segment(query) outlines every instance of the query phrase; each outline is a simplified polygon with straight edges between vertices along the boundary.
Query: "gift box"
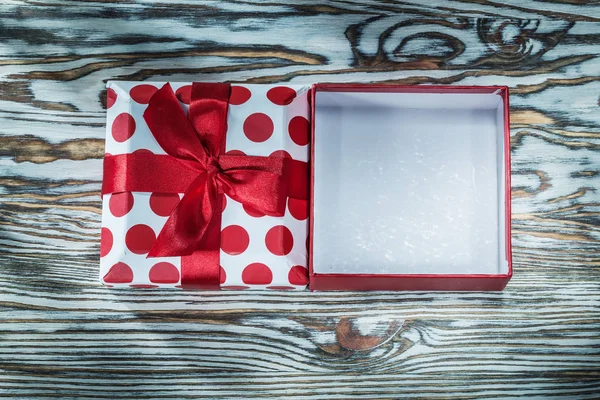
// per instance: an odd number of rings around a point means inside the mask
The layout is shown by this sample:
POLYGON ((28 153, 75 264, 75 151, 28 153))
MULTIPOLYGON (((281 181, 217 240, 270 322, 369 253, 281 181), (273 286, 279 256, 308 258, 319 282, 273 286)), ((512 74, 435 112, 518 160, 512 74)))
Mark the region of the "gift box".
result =
POLYGON ((507 87, 399 86, 344 84, 316 84, 312 90, 312 135, 311 148, 310 289, 315 290, 502 290, 511 277, 510 144, 508 91, 507 87))
POLYGON ((138 82, 109 82, 107 86, 107 122, 103 188, 100 275, 101 282, 112 287, 185 287, 207 289, 304 289, 308 281, 307 261, 308 203, 309 85, 247 85, 138 82))
POLYGON ((304 289, 308 283, 311 290, 502 290, 512 276, 510 222, 510 151, 508 89, 504 87, 417 86, 346 84, 284 85, 253 85, 109 82, 107 97, 107 137, 104 170, 100 280, 113 287, 176 287, 210 289, 304 289))

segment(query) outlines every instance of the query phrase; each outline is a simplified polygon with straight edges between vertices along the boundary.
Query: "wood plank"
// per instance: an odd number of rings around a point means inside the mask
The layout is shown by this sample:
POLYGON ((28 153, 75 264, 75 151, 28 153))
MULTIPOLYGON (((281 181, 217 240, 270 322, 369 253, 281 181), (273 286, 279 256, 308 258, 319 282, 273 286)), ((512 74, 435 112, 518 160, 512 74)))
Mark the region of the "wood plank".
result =
POLYGON ((438 398, 597 398, 600 388, 600 3, 574 0, 482 1, 380 1, 270 2, 250 1, 102 2, 98 1, 52 2, 13 0, 0 3, 0 397, 27 398, 351 398, 433 397, 438 398), (411 84, 501 84, 511 87, 514 277, 503 293, 332 293, 240 292, 202 293, 171 290, 109 290, 98 284, 101 173, 104 131, 105 83, 107 79, 260 82, 371 81, 411 84))

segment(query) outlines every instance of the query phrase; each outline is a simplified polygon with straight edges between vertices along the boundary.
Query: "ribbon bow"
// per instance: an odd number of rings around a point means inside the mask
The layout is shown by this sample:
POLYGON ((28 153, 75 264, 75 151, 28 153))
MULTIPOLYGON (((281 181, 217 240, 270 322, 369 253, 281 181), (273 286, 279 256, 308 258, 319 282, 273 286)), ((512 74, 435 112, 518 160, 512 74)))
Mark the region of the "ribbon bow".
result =
POLYGON ((185 193, 168 218, 147 257, 182 256, 181 281, 183 286, 191 286, 209 289, 218 289, 220 272, 219 259, 221 219, 223 196, 227 196, 269 216, 284 216, 287 196, 306 200, 308 189, 299 183, 306 183, 306 178, 294 179, 307 174, 307 164, 286 158, 235 155, 224 154, 230 84, 193 83, 188 119, 168 82, 153 95, 144 114, 144 118, 153 136, 168 155, 137 153, 113 156, 107 155, 105 159, 105 178, 103 182, 103 193, 113 193, 125 191, 185 193))

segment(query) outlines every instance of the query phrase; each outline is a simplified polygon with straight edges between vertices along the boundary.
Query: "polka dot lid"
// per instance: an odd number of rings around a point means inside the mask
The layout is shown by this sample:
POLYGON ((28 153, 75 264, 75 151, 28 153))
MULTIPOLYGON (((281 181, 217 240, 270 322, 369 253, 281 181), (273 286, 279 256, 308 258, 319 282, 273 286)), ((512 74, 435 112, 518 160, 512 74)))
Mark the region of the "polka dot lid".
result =
MULTIPOLYGON (((221 290, 302 290, 307 284, 308 201, 288 199, 285 215, 279 218, 266 216, 262 213, 225 196, 221 223, 220 278, 221 290)), ((102 224, 100 239, 100 280, 108 286, 144 288, 181 287, 181 257, 146 258, 169 215, 179 202, 182 194, 165 193, 126 192, 103 195, 102 224)), ((310 134, 309 85, 252 85, 232 84, 227 124, 226 154, 290 158, 308 163, 310 134)), ((106 153, 113 155, 143 152, 161 155, 166 154, 153 137, 143 118, 143 114, 151 97, 165 83, 151 82, 109 82, 106 101, 107 110, 106 153)), ((191 94, 191 83, 170 83, 184 111, 188 111, 191 94)))

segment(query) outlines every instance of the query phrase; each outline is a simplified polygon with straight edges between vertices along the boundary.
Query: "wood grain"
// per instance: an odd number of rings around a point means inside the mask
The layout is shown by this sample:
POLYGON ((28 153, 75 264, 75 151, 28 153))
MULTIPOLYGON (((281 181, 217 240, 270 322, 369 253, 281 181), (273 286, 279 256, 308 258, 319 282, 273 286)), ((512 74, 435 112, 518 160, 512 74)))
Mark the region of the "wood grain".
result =
POLYGON ((222 1, 157 3, 150 1, 59 1, 11 0, 0 3, 0 397, 27 398, 353 398, 599 398, 600 390, 600 7, 599 1, 518 0, 398 1, 222 1), (207 293, 148 290, 108 290, 97 283, 100 217, 100 188, 104 130, 105 84, 107 79, 259 82, 372 81, 411 84, 509 85, 511 89, 514 277, 503 293, 207 293))

